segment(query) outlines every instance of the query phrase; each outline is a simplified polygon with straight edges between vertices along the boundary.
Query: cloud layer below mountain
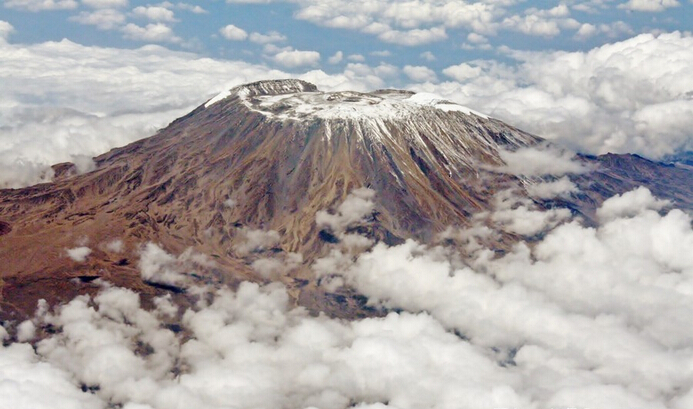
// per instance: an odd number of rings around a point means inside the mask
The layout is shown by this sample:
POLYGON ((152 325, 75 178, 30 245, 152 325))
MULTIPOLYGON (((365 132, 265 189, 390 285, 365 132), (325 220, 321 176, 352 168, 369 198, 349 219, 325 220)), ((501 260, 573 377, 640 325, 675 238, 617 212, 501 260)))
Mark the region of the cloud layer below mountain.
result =
MULTIPOLYGON (((369 297, 371 305, 395 310, 383 317, 346 321, 308 314, 304 309, 292 307, 286 288, 279 284, 261 285, 245 282, 237 289, 200 287, 190 281, 190 275, 177 273, 177 284, 185 286, 196 301, 189 307, 177 305, 170 296, 155 299, 153 309, 144 310, 136 293, 104 283, 97 297, 80 296, 51 312, 40 302, 35 318, 20 325, 25 342, 47 326, 58 330, 32 346, 10 340, 6 330, 0 327, 6 345, 0 349, 0 388, 5 408, 67 407, 96 409, 118 404, 127 409, 208 407, 265 408, 288 407, 313 408, 490 408, 609 407, 685 409, 693 402, 692 329, 687 320, 693 313, 693 233, 690 217, 641 188, 607 200, 599 210, 600 226, 584 227, 578 219, 545 225, 547 232, 541 241, 521 241, 501 257, 482 243, 506 225, 477 226, 445 233, 456 245, 426 245, 410 240, 398 246, 376 245, 354 257, 342 257, 340 267, 320 270, 345 250, 336 244, 333 253, 314 264, 318 273, 351 286, 369 297)), ((177 257, 150 243, 142 254, 142 275, 150 274, 155 249, 158 271, 192 270, 211 261, 189 250, 177 257)), ((340 211, 353 221, 374 197, 364 189, 349 197, 340 211)))

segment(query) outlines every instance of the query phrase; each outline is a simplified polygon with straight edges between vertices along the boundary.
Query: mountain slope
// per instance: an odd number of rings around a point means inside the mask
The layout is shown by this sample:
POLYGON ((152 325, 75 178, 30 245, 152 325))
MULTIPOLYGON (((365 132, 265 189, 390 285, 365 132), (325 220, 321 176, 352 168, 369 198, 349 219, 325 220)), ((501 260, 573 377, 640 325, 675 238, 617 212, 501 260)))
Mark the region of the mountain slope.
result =
MULTIPOLYGON (((97 291, 90 281, 100 277, 150 296, 170 289, 144 282, 137 267, 144 243, 155 242, 176 255, 191 247, 214 258, 202 280, 210 283, 259 278, 249 265, 266 251, 283 254, 300 253, 304 263, 289 276, 278 277, 298 293, 311 288, 310 261, 327 253, 337 238, 332 230, 315 222, 317 211, 334 209, 354 190, 365 186, 375 192, 374 206, 366 224, 358 228, 370 238, 392 243, 411 237, 427 242, 450 226, 467 226, 472 214, 492 208, 496 192, 510 188, 523 190, 527 180, 493 170, 504 164, 500 153, 538 145, 542 140, 492 118, 444 100, 403 91, 385 90, 369 93, 344 92, 322 93, 314 85, 296 80, 251 83, 224 92, 152 136, 95 158, 96 170, 86 174, 56 178, 55 182, 22 189, 0 191, 0 259, 3 265, 2 313, 5 317, 32 311, 38 298, 46 298, 52 303, 69 299, 76 293, 97 291), (87 246, 93 251, 82 260, 70 258, 67 249, 87 246), (251 237, 261 237, 257 245, 246 246, 251 237), (256 231, 277 232, 266 237, 256 231), (122 246, 111 246, 115 239, 122 241, 122 246)), ((567 203, 586 215, 602 200, 636 180, 630 174, 622 184, 599 184, 599 177, 584 176, 584 190, 600 193, 567 203)), ((325 300, 302 297, 314 309, 326 309, 325 300)), ((607 176, 600 167, 593 174, 607 176)))

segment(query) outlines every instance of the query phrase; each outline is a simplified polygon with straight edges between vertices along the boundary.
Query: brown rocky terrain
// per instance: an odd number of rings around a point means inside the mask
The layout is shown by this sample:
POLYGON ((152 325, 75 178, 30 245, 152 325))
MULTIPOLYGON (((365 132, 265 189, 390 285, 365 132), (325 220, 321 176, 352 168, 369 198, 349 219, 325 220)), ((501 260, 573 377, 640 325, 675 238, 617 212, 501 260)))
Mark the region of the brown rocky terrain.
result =
MULTIPOLYGON (((240 86, 206 103, 152 136, 95 158, 96 170, 78 176, 69 164, 57 165, 54 182, 25 188, 0 190, 0 319, 20 319, 31 313, 41 297, 53 304, 98 290, 97 277, 140 292, 145 297, 177 289, 142 280, 138 267, 142 245, 153 241, 174 255, 191 248, 215 260, 198 280, 233 284, 245 279, 262 280, 248 265, 262 253, 282 254, 301 253, 304 263, 278 279, 285 283, 299 303, 340 316, 369 313, 361 309, 363 300, 353 293, 329 294, 317 292, 308 263, 329 251, 335 233, 316 223, 316 212, 337 207, 355 188, 366 187, 374 191, 375 208, 366 222, 354 228, 374 239, 394 244, 408 237, 428 241, 449 226, 465 226, 471 214, 490 208, 495 192, 510 187, 523 188, 520 178, 491 170, 504 164, 499 152, 540 144, 542 140, 503 123, 445 101, 420 98, 408 92, 387 90, 365 94, 352 92, 324 93, 311 84, 295 80, 261 82, 240 86), (279 237, 268 246, 242 247, 250 231, 276 231, 279 237), (86 245, 93 251, 80 262, 68 256, 66 250, 86 245), (109 245, 116 240, 123 241, 121 246, 109 245)), ((580 160, 596 165, 590 173, 572 177, 583 192, 575 198, 540 202, 543 207, 566 206, 590 219, 603 199, 641 184, 653 187, 653 193, 671 198, 681 207, 693 209, 693 173, 690 169, 662 165, 638 157, 609 155, 601 157, 584 157, 580 160)))

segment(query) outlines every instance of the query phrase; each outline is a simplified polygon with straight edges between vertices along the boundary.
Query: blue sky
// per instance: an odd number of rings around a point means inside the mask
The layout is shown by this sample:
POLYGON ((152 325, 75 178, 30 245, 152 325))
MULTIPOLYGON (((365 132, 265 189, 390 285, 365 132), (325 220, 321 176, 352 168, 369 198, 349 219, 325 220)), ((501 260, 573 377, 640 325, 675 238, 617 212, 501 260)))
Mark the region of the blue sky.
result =
POLYGON ((434 93, 582 153, 636 153, 656 159, 693 148, 693 0, 579 0, 560 2, 505 0, 456 1, 336 0, 153 2, 130 0, 0 0, 0 185, 13 186, 38 182, 50 164, 94 155, 149 135, 227 88, 259 79, 297 77, 314 83, 324 90, 372 90, 380 88, 401 88, 434 93))
POLYGON ((0 18, 15 27, 10 42, 27 44, 66 39, 85 45, 133 48, 149 43, 161 44, 173 50, 185 50, 213 58, 236 59, 296 71, 306 67, 319 67, 328 72, 337 72, 350 62, 386 63, 398 66, 419 65, 438 71, 453 64, 476 59, 494 59, 507 62, 506 50, 585 50, 642 33, 692 29, 693 4, 684 0, 604 0, 556 2, 540 1, 487 0, 478 2, 446 1, 367 1, 351 2, 344 0, 323 1, 313 0, 241 2, 208 1, 181 3, 166 3, 120 0, 4 0, 0 18), (318 52, 319 58, 310 53, 290 64, 279 62, 272 57, 281 49, 318 52), (225 37, 220 30, 230 25, 242 30, 225 37), (340 62, 329 64, 329 58, 340 52, 343 56, 340 62))

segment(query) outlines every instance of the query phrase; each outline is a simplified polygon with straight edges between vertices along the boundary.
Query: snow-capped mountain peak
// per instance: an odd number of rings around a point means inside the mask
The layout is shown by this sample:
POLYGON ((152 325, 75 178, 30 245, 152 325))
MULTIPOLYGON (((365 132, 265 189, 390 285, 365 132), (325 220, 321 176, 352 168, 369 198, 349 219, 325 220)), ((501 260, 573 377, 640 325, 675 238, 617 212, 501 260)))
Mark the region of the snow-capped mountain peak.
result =
POLYGON ((270 80, 244 85, 223 91, 205 104, 207 108, 230 97, 237 97, 249 108, 275 119, 302 119, 314 117, 325 119, 350 119, 358 118, 401 119, 419 113, 423 108, 445 112, 458 112, 468 115, 473 115, 481 119, 490 119, 486 115, 450 101, 434 94, 392 90, 380 90, 369 93, 350 91, 324 92, 318 90, 315 85, 299 80, 270 80))

